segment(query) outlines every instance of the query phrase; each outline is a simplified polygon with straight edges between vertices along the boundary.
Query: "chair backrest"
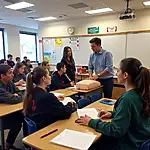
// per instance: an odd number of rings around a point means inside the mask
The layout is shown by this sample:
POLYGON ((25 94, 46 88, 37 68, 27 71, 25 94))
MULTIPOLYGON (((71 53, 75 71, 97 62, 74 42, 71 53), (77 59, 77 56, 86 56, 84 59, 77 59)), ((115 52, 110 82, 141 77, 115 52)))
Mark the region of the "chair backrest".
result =
POLYGON ((92 94, 90 97, 91 101, 94 102, 101 99, 102 98, 102 94, 100 93, 94 93, 96 94, 92 94))
POLYGON ((37 131, 37 128, 35 122, 30 119, 26 117, 24 119, 27 125, 28 129, 28 135, 29 135, 37 131))
POLYGON ((141 145, 140 150, 150 150, 150 139, 148 140, 141 145))
POLYGON ((90 104, 91 103, 90 99, 86 98, 82 98, 84 99, 79 99, 78 101, 78 105, 80 109, 90 104))

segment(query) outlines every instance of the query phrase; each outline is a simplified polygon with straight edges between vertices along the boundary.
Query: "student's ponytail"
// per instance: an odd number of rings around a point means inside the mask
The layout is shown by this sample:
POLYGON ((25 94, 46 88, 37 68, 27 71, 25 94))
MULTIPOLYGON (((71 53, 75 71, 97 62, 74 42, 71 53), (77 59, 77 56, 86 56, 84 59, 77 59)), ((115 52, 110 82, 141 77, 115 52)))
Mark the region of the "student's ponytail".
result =
POLYGON ((150 117, 150 73, 148 69, 142 66, 141 65, 139 69, 140 71, 140 72, 135 81, 135 84, 140 93, 143 98, 143 115, 146 117, 150 117))
POLYGON ((27 75, 26 82, 26 89, 23 102, 23 111, 24 115, 27 115, 28 114, 28 110, 29 106, 33 105, 32 104, 32 96, 34 85, 35 84, 36 86, 40 84, 41 80, 42 77, 47 75, 48 73, 48 71, 41 67, 37 67, 33 69, 33 72, 31 72, 27 75))
POLYGON ((23 102, 23 111, 24 115, 27 115, 28 111, 27 110, 28 106, 31 104, 32 98, 32 91, 34 86, 33 83, 33 79, 32 78, 33 72, 31 72, 27 75, 26 82, 26 89, 23 102))
POLYGON ((143 101, 143 116, 148 118, 149 116, 150 118, 150 73, 148 69, 142 66, 141 62, 138 60, 134 58, 126 58, 121 61, 120 68, 124 74, 124 72, 127 72, 130 77, 131 83, 134 84, 134 85, 139 92, 142 97, 143 101))

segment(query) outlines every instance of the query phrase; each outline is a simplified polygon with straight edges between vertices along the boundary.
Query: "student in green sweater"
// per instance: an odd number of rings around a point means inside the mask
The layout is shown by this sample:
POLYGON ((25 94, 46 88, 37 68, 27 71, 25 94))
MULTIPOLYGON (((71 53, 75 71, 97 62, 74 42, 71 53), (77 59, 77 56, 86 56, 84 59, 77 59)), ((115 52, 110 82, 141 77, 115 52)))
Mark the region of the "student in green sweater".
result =
POLYGON ((99 141, 98 141, 91 146, 90 149, 97 150, 95 149, 104 150, 139 150, 141 145, 147 140, 150 139, 150 73, 148 69, 142 66, 141 62, 134 58, 126 58, 121 61, 119 69, 117 73, 118 78, 118 82, 124 84, 127 92, 123 93, 117 101, 114 107, 114 111, 110 112, 107 112, 103 110, 99 110, 99 119, 92 119, 88 116, 84 116, 78 119, 79 124, 88 126, 94 129, 98 132, 102 133, 102 136, 99 141), (101 120, 109 119, 112 118, 112 122, 106 122, 101 120))

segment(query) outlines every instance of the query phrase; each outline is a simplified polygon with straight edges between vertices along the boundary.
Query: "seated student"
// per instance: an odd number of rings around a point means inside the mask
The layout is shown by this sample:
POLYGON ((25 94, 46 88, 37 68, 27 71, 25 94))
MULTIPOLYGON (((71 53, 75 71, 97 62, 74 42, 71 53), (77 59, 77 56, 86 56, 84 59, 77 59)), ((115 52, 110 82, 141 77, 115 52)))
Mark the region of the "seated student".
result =
POLYGON ((20 57, 16 57, 16 63, 20 63, 21 61, 20 57))
POLYGON ((69 78, 65 73, 66 73, 66 65, 65 67, 64 63, 60 62, 62 63, 58 63, 56 67, 58 71, 54 72, 52 76, 52 82, 50 88, 52 90, 62 89, 72 86, 74 86, 74 82, 72 82, 69 78))
POLYGON ((30 60, 28 58, 26 61, 24 71, 26 76, 30 71, 31 73, 31 66, 30 68, 31 63, 30 65, 30 60))
POLYGON ((141 62, 134 58, 126 58, 121 61, 119 69, 117 73, 118 79, 118 83, 124 84, 126 91, 124 94, 122 94, 115 104, 114 111, 110 112, 105 111, 101 110, 99 113, 99 119, 95 120, 87 116, 81 117, 78 121, 79 124, 86 125, 90 127, 95 129, 97 132, 101 132, 103 134, 102 138, 90 147, 95 150, 97 146, 101 150, 109 149, 118 150, 139 150, 141 145, 150 138, 150 73, 148 69, 142 66, 141 62), (112 122, 105 122, 100 119, 109 119, 112 118, 112 122))
POLYGON ((41 64, 41 65, 43 68, 48 70, 50 77, 52 75, 50 69, 50 65, 48 61, 43 61, 41 64))
POLYGON ((68 119, 71 115, 72 113, 75 109, 74 105, 71 103, 69 102, 65 107, 54 95, 54 94, 46 92, 46 88, 51 82, 50 75, 49 77, 48 71, 40 67, 37 67, 33 69, 33 72, 32 72, 27 75, 26 90, 24 100, 23 111, 25 115, 26 116, 33 120, 36 124, 38 129, 40 129, 53 123, 59 120, 68 119), (36 85, 33 89, 33 82, 36 85))
POLYGON ((0 65, 1 64, 7 65, 7 63, 6 59, 1 59, 0 61, 0 65))
MULTIPOLYGON (((23 59, 22 63, 26 66, 27 60, 30 60, 26 58, 28 57, 24 56, 23 59)), ((30 64, 30 68, 33 68, 32 64, 30 64)))
POLYGON ((7 64, 13 68, 15 64, 13 60, 12 61, 13 57, 11 54, 8 54, 7 57, 8 57, 7 64))
POLYGON ((21 84, 25 84, 26 78, 25 74, 24 73, 24 68, 25 66, 21 63, 17 63, 15 66, 14 70, 13 71, 14 76, 13 79, 14 84, 17 86, 21 84))
MULTIPOLYGON (((0 65, 0 103, 13 104, 19 103, 22 102, 22 97, 21 93, 17 87, 14 84, 11 80, 13 79, 13 75, 12 68, 8 65, 0 65)), ((6 145, 5 149, 7 150, 14 149, 12 150, 17 150, 17 148, 13 146, 14 143, 17 136, 21 129, 23 120, 23 116, 22 112, 19 111, 11 114, 4 117, 3 116, 4 129, 10 129, 10 132, 9 130, 8 135, 6 141, 6 145)))

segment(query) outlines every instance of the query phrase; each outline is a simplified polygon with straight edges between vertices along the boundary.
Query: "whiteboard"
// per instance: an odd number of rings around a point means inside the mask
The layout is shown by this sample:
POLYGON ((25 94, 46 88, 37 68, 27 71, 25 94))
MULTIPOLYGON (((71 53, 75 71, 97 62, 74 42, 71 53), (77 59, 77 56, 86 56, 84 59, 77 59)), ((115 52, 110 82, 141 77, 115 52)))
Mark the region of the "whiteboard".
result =
MULTIPOLYGON (((120 35, 114 35, 96 36, 102 39, 102 46, 105 50, 109 51, 113 54, 113 58, 114 66, 117 68, 121 59, 125 58, 126 48, 126 35, 124 34, 120 35)), ((72 49, 73 55, 76 65, 88 65, 89 58, 90 56, 93 52, 91 49, 89 41, 93 38, 95 37, 93 36, 90 36, 86 37, 78 37, 79 43, 79 49, 75 50, 71 47, 72 49)), ((55 55, 51 60, 50 63, 53 64, 57 64, 61 59, 63 55, 63 48, 66 46, 71 46, 70 41, 70 38, 61 38, 62 42, 62 46, 58 46, 56 47, 54 43, 55 38, 43 38, 43 44, 44 52, 50 52, 55 55), (45 43, 50 43, 48 44, 45 43), (51 46, 49 45, 50 44, 51 44, 51 46), (49 42, 46 42, 47 41, 49 42)))
POLYGON ((134 57, 140 60, 145 67, 150 68, 150 33, 139 33, 135 34, 128 34, 127 37, 127 51, 126 55, 127 53, 126 57, 134 57))

